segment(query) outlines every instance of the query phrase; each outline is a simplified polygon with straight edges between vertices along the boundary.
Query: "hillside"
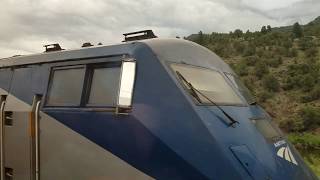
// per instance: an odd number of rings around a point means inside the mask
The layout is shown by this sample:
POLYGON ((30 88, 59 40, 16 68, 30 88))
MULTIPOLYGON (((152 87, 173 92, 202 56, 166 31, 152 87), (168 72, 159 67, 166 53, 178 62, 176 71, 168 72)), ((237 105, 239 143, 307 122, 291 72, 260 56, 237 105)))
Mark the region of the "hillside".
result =
POLYGON ((313 169, 320 177, 320 16, 306 25, 300 25, 297 23, 291 26, 273 28, 269 26, 263 26, 259 32, 242 31, 238 29, 228 33, 215 33, 207 34, 200 32, 185 38, 207 47, 216 53, 229 63, 256 97, 257 101, 266 109, 300 151, 313 169))

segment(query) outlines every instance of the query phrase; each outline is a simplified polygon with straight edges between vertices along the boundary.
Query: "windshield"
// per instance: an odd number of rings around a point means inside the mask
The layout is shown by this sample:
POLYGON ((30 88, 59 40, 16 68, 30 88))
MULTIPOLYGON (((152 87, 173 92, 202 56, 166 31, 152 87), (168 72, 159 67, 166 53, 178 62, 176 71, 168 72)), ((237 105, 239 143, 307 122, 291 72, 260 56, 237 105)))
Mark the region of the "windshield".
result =
POLYGON ((272 122, 266 119, 261 119, 257 118, 259 119, 251 119, 251 121, 255 126, 260 133, 268 140, 276 140, 280 138, 281 138, 281 134, 279 130, 277 129, 275 125, 272 124, 272 122))
MULTIPOLYGON (((224 78, 219 72, 212 70, 204 68, 197 67, 189 65, 179 64, 171 64, 171 68, 176 72, 177 71, 185 77, 187 81, 191 83, 193 87, 218 104, 244 104, 240 98, 227 83, 224 78)), ((199 95, 202 104, 212 104, 210 101, 201 95, 199 95)), ((185 88, 191 89, 185 83, 184 82, 185 88)))
POLYGON ((235 87, 239 90, 242 95, 246 100, 249 103, 247 104, 251 104, 255 102, 256 101, 254 97, 250 92, 247 87, 243 84, 239 77, 233 75, 229 73, 225 73, 225 74, 235 87))

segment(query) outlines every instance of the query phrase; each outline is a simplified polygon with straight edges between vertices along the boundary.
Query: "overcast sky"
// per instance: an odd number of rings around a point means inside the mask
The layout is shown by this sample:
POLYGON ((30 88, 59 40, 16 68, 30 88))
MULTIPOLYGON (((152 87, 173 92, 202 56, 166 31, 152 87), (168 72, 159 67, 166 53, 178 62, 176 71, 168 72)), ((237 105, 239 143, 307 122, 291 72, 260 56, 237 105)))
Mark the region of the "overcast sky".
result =
POLYGON ((192 33, 196 33, 200 30, 207 33, 216 32, 227 32, 239 28, 245 31, 248 29, 251 31, 260 30, 261 26, 270 24, 272 27, 288 25, 298 21, 303 24, 308 22, 320 15, 320 0, 0 0, 0 20, 1 24, 0 33, 0 57, 5 57, 20 54, 29 54, 43 51, 43 45, 57 42, 67 49, 80 47, 83 42, 87 42, 108 44, 119 43, 122 39, 122 33, 146 29, 153 29, 156 34, 161 37, 165 37, 186 36, 192 33))

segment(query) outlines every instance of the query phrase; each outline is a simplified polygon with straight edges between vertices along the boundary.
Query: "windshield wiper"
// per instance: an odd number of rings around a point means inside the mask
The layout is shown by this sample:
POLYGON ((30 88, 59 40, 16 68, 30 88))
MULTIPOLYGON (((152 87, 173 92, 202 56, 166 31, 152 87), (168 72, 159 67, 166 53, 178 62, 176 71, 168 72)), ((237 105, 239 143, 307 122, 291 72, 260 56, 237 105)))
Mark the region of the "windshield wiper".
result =
POLYGON ((180 79, 186 83, 186 84, 190 89, 190 94, 200 103, 202 103, 202 101, 198 94, 199 94, 205 98, 211 103, 217 107, 230 121, 231 122, 227 125, 234 127, 234 126, 237 122, 239 125, 239 122, 235 120, 227 113, 216 103, 211 99, 201 92, 194 87, 191 83, 187 81, 183 75, 178 71, 176 71, 177 74, 180 79))
POLYGON ((257 105, 257 102, 255 101, 251 102, 250 101, 249 105, 257 105))

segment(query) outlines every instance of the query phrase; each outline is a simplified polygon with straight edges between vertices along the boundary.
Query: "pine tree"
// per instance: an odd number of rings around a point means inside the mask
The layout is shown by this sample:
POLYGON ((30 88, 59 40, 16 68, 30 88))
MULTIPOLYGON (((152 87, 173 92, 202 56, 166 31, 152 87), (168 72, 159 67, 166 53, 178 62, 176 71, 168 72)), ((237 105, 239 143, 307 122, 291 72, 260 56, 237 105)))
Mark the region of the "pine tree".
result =
POLYGON ((199 31, 197 41, 198 44, 203 45, 204 43, 204 39, 203 32, 201 31, 199 31))
POLYGON ((266 26, 262 26, 261 31, 261 33, 266 34, 267 33, 267 29, 266 26))
POLYGON ((303 31, 299 23, 297 21, 293 26, 292 32, 294 37, 297 38, 299 38, 303 36, 303 31))
POLYGON ((269 24, 267 27, 267 32, 271 32, 272 30, 271 26, 269 24))

